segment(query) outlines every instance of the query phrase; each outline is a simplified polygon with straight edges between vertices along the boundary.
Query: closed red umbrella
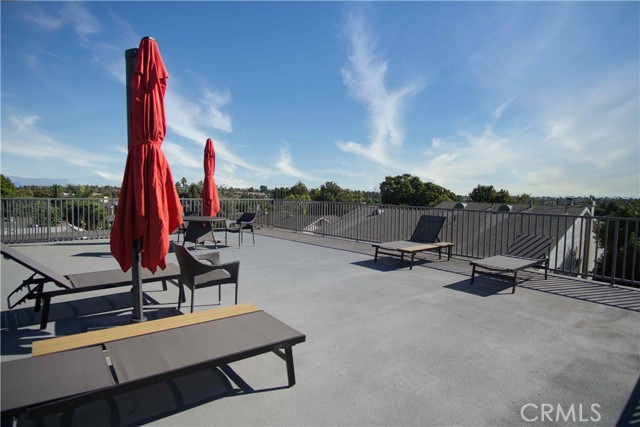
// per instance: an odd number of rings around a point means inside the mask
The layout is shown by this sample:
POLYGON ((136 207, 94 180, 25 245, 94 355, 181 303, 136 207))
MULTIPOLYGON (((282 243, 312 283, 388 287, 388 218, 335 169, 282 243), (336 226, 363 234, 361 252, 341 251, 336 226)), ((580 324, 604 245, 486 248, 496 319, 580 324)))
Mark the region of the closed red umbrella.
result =
MULTIPOLYGON (((157 267, 166 268, 165 258, 169 250, 169 234, 182 223, 182 208, 167 160, 161 149, 166 131, 164 100, 168 75, 155 40, 147 36, 141 40, 137 53, 134 49, 127 51, 128 58, 135 55, 135 61, 132 71, 127 70, 128 84, 130 88, 130 102, 128 99, 129 143, 127 160, 116 214, 111 232, 110 246, 111 252, 124 272, 133 266, 133 277, 134 295, 141 294, 138 271, 138 248, 133 246, 139 244, 141 266, 155 272, 157 267)), ((142 301, 134 301, 134 319, 142 320, 142 301)))
POLYGON ((203 216, 216 216, 220 209, 220 202, 214 176, 215 172, 215 152, 213 142, 210 137, 206 143, 204 154, 204 166, 205 176, 204 183, 201 195, 203 206, 203 216))

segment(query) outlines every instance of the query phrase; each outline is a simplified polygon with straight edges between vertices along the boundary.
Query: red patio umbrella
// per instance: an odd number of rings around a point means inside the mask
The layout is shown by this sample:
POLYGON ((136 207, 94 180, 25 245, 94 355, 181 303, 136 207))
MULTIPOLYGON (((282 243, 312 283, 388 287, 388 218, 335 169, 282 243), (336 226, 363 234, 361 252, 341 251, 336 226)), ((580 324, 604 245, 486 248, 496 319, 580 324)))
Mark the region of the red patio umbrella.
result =
POLYGON ((203 206, 203 216, 216 216, 220 209, 220 204, 216 185, 214 176, 215 172, 215 152, 213 142, 211 138, 208 138, 206 144, 204 154, 204 166, 205 176, 204 183, 201 195, 203 206))
POLYGON ((125 272, 132 268, 134 295, 134 320, 143 320, 142 310, 141 285, 139 277, 139 265, 155 273, 158 267, 166 269, 165 258, 169 250, 169 234, 182 223, 182 208, 168 163, 161 149, 166 130, 164 99, 168 75, 155 40, 146 36, 141 41, 138 49, 131 49, 126 52, 127 62, 128 120, 129 143, 127 160, 116 214, 111 232, 110 246, 112 254, 125 272), (135 55, 135 62, 131 70, 131 62, 135 55))

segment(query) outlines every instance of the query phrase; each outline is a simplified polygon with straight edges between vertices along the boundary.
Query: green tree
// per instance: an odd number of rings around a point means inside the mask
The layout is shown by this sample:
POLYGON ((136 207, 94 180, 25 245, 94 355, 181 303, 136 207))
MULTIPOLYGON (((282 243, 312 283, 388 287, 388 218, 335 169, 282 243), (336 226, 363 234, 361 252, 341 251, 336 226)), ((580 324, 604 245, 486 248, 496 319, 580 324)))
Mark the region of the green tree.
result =
POLYGON ((273 197, 276 199, 286 199, 291 193, 290 189, 286 187, 276 187, 275 189, 274 187, 274 192, 273 197))
POLYGON ((61 197, 62 193, 62 189, 60 185, 56 184, 54 184, 51 188, 51 197, 56 198, 57 198, 61 197))
POLYGON ((96 198, 95 201, 79 201, 66 206, 65 215, 67 222, 80 228, 87 230, 100 230, 108 228, 108 213, 105 204, 96 198))
POLYGON ((201 196, 202 189, 204 184, 202 180, 198 183, 191 183, 188 187, 186 191, 186 193, 184 197, 191 198, 200 198, 201 196))
POLYGON ((514 203, 519 204, 526 204, 531 202, 532 197, 531 195, 526 193, 523 193, 514 197, 515 201, 514 203))
POLYGON ((290 195, 297 196, 307 196, 309 195, 309 191, 306 185, 300 181, 298 181, 295 185, 290 188, 290 195))
POLYGON ((0 174, 0 193, 1 197, 5 198, 18 197, 18 191, 16 187, 13 182, 9 178, 4 176, 5 175, 0 174))
POLYGON ((404 174, 393 177, 389 176, 385 177, 385 180, 380 184, 381 200, 383 204, 402 205, 414 205, 416 198, 416 194, 423 183, 419 178, 408 174, 404 174))
POLYGON ((470 199, 474 202, 478 202, 491 203, 495 201, 497 193, 493 185, 477 185, 469 194, 470 199))
POLYGON ((473 202, 494 203, 509 203, 513 204, 518 203, 526 203, 530 200, 530 195, 526 194, 519 196, 511 196, 508 190, 504 189, 496 190, 493 185, 478 185, 469 193, 469 197, 473 202))
POLYGON ((405 174, 392 177, 388 175, 380 185, 381 202, 385 204, 418 206, 434 206, 442 201, 449 200, 456 200, 457 196, 449 190, 436 184, 430 182, 426 183, 422 182, 418 177, 409 174, 405 174))
POLYGON ((329 181, 319 187, 321 188, 316 192, 314 192, 313 200, 318 201, 327 201, 329 202, 342 201, 342 197, 343 189, 339 185, 332 181, 329 181))
POLYGON ((511 197, 508 191, 504 189, 502 189, 497 192, 495 197, 493 201, 497 203, 505 203, 503 204, 509 203, 513 203, 515 199, 511 197))

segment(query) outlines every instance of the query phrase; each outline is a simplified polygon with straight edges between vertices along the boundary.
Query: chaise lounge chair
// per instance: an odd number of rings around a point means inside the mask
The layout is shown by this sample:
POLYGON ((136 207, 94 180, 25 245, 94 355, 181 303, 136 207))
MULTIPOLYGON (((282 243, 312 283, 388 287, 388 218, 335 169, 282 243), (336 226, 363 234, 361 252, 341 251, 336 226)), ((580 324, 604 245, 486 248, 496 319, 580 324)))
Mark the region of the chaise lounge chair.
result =
POLYGON ((292 346, 307 340, 304 335, 253 305, 242 304, 200 312, 39 341, 33 343, 33 357, 2 362, 1 405, 2 418, 11 418, 26 413, 28 418, 39 418, 52 413, 63 413, 62 424, 71 422, 71 413, 75 407, 138 387, 167 380, 206 368, 220 366, 265 353, 274 352, 286 362, 289 388, 295 384, 292 346))
POLYGON ((554 240, 552 236, 545 236, 526 234, 520 234, 509 247, 505 254, 490 257, 479 260, 471 261, 472 270, 471 285, 474 281, 477 267, 488 270, 504 273, 513 273, 513 282, 512 293, 515 293, 518 272, 526 268, 537 266, 544 266, 545 272, 545 281, 548 277, 549 255, 550 247, 554 240))
MULTIPOLYGON (((7 304, 10 309, 28 300, 35 300, 35 312, 42 310, 40 328, 44 330, 47 326, 51 301, 53 297, 97 290, 127 286, 132 286, 132 274, 130 269, 126 274, 120 269, 83 273, 76 274, 62 275, 52 270, 30 257, 2 243, 0 251, 5 258, 14 260, 34 273, 7 296, 7 304), (12 297, 21 292, 27 292, 15 302, 11 302, 12 297), (45 290, 45 284, 52 283, 57 287, 45 290)), ((165 290, 167 280, 173 283, 180 278, 180 267, 174 264, 167 264, 167 269, 159 270, 154 274, 147 270, 141 270, 141 277, 142 283, 147 283, 161 281, 165 290)))
POLYGON ((401 267, 406 253, 411 255, 410 268, 411 270, 413 265, 415 254, 420 252, 437 250, 441 260, 443 248, 448 250, 447 259, 450 260, 453 243, 447 242, 440 242, 438 236, 447 217, 438 216, 422 215, 410 239, 372 244, 375 249, 374 262, 377 262, 378 254, 383 254, 400 257, 401 267))

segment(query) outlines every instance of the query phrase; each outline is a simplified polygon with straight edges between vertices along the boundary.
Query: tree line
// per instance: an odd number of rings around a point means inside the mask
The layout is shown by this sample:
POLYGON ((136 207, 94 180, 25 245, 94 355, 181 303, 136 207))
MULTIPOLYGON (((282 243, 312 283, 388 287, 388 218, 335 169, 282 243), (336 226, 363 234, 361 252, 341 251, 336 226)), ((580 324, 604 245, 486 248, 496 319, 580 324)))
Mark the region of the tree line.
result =
MULTIPOLYGON (((328 181, 317 188, 308 188, 303 182, 299 181, 291 187, 277 187, 270 189, 265 185, 255 188, 235 188, 222 185, 217 188, 221 198, 269 198, 294 200, 399 205, 432 207, 444 201, 516 204, 525 204, 530 202, 532 196, 528 194, 511 195, 507 189, 497 189, 492 185, 479 184, 466 195, 458 195, 450 190, 431 182, 424 182, 419 177, 408 174, 387 177, 379 185, 380 191, 362 191, 343 188, 333 181, 328 181)), ((0 196, 4 198, 22 197, 31 198, 61 198, 65 197, 88 198, 118 198, 120 187, 112 186, 82 185, 22 186, 18 187, 7 177, 0 175, 0 196)), ((603 198, 597 200, 596 216, 640 217, 640 199, 617 199, 603 198)), ((204 182, 190 183, 185 178, 175 183, 177 192, 181 198, 199 198, 204 182)))

